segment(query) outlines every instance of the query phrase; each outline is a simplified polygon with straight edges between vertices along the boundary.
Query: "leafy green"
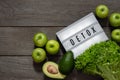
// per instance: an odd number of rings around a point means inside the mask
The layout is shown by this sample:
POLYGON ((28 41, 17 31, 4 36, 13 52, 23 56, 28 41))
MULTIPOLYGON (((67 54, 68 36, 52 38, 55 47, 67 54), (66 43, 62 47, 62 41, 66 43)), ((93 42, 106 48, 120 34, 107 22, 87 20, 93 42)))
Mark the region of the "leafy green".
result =
POLYGON ((81 70, 86 73, 96 75, 96 74, 99 75, 105 79, 103 80, 120 80, 120 49, 119 45, 118 45, 114 42, 110 40, 109 41, 101 42, 91 46, 91 47, 84 52, 75 59, 75 67, 77 70, 81 70))

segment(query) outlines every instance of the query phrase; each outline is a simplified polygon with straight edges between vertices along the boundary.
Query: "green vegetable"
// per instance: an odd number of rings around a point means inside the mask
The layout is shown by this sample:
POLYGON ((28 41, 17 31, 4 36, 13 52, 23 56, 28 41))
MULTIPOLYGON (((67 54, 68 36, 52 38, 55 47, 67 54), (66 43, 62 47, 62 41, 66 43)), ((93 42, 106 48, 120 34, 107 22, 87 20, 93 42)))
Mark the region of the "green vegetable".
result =
POLYGON ((62 74, 66 74, 66 75, 70 73, 71 73, 74 68, 74 57, 72 52, 71 51, 67 51, 69 52, 66 52, 60 60, 59 63, 59 70, 62 74))
POLYGON ((75 59, 75 68, 78 70, 80 70, 86 73, 95 75, 99 75, 105 79, 103 80, 120 80, 120 49, 119 44, 118 46, 115 42, 108 40, 110 41, 101 42, 91 46, 91 47, 84 52, 75 59))

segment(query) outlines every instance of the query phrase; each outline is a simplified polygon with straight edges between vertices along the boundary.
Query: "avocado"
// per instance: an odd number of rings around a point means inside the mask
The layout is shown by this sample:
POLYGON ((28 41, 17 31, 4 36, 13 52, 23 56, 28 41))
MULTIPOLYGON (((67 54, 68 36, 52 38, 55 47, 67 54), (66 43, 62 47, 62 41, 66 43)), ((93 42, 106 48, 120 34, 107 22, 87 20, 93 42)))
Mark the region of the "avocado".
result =
POLYGON ((57 79, 63 79, 67 76, 60 73, 58 68, 58 64, 55 64, 57 63, 50 61, 46 61, 48 62, 44 63, 42 68, 43 72, 47 77, 57 79))
POLYGON ((63 74, 67 75, 72 72, 72 71, 74 68, 74 57, 72 51, 67 51, 69 52, 66 52, 60 60, 59 63, 59 67, 58 67, 60 72, 63 74))

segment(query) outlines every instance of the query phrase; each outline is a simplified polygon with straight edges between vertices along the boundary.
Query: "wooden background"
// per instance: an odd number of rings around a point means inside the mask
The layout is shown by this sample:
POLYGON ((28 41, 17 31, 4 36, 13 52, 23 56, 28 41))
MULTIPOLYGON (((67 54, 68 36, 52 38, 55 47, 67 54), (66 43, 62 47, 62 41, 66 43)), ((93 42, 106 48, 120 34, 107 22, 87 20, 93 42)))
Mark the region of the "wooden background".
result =
MULTIPOLYGON (((0 80, 54 80, 45 76, 42 71, 42 65, 44 62, 40 64, 35 64, 32 59, 31 56, 32 50, 34 49, 34 45, 32 39, 34 34, 38 32, 43 32, 47 34, 49 39, 56 39, 56 37, 55 33, 60 30, 77 20, 81 18, 91 12, 94 12, 96 6, 100 4, 105 4, 109 7, 110 11, 110 13, 115 12, 120 12, 120 0, 0 0, 0 80)), ((101 77, 97 76, 93 76, 81 73, 75 70, 64 80, 103 80, 101 77)), ((109 25, 108 19, 98 19, 98 20, 109 37, 110 39, 111 28, 109 25)), ((60 50, 59 54, 54 56, 48 56, 46 61, 49 60, 55 61, 57 63, 63 54, 62 50, 60 50)))

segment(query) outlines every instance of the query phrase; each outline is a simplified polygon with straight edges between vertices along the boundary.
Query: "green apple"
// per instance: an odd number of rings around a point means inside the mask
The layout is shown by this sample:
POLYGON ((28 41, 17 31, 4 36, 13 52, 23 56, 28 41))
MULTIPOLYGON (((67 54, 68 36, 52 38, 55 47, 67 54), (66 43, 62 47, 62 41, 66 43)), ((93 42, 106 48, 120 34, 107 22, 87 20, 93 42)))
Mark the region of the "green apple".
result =
POLYGON ((116 27, 120 26, 120 13, 112 13, 110 16, 109 21, 111 26, 116 27))
POLYGON ((112 39, 116 41, 116 42, 120 42, 120 29, 114 29, 111 34, 112 39))
POLYGON ((40 48, 35 48, 37 49, 34 49, 32 53, 32 57, 34 62, 39 63, 45 60, 46 58, 46 53, 44 49, 40 48))
POLYGON ((108 16, 109 10, 107 6, 102 4, 100 5, 98 5, 95 10, 96 15, 100 18, 106 18, 108 16))
POLYGON ((39 32, 40 33, 36 33, 33 38, 33 40, 34 44, 38 47, 44 47, 46 44, 48 40, 47 35, 45 33, 39 32))
POLYGON ((57 54, 60 48, 59 42, 56 40, 49 40, 46 45, 46 47, 45 47, 47 52, 52 55, 57 54))

